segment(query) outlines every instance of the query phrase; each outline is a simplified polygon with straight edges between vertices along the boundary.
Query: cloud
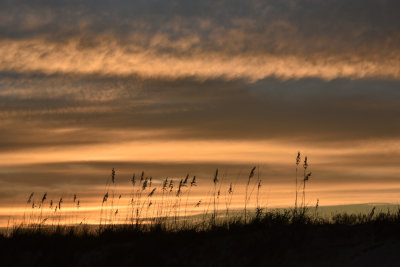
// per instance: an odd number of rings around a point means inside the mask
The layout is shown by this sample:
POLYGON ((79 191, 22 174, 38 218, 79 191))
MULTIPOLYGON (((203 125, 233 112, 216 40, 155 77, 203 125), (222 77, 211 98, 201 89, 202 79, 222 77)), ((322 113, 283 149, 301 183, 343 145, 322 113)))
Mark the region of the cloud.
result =
POLYGON ((31 40, 13 41, 7 40, 0 43, 0 71, 41 72, 46 74, 63 73, 92 74, 119 76, 139 75, 146 78, 153 77, 169 78, 194 77, 201 79, 223 78, 229 80, 239 78, 244 78, 254 82, 271 76, 283 79, 313 77, 329 80, 343 77, 352 78, 378 77, 400 79, 400 63, 398 54, 388 58, 381 58, 377 60, 358 58, 351 60, 340 59, 333 56, 314 58, 304 56, 264 54, 256 56, 239 55, 231 56, 217 53, 193 52, 188 58, 172 54, 159 54, 155 51, 142 49, 131 53, 129 47, 122 47, 114 43, 103 43, 86 51, 78 50, 76 41, 71 41, 67 44, 49 44, 40 40, 31 40))
POLYGON ((228 81, 221 79, 210 79, 202 82, 195 78, 187 78, 174 80, 154 78, 146 79, 135 77, 108 77, 92 75, 56 75, 1 73, 0 86, 0 112, 4 129, 0 132, 0 149, 4 151, 40 147, 72 146, 86 144, 118 143, 136 140, 271 140, 276 139, 294 142, 318 143, 326 146, 330 143, 372 139, 396 139, 400 129, 398 108, 399 102, 398 81, 337 79, 329 81, 314 79, 291 80, 283 81, 271 78, 252 83, 240 79, 228 81))
POLYGON ((79 2, 63 1, 52 3, 45 1, 19 1, 11 4, 5 1, 2 6, 2 19, 0 23, 0 71, 12 71, 54 73, 99 73, 103 75, 136 75, 148 77, 166 77, 175 78, 195 76, 201 79, 220 77, 227 79, 245 78, 254 81, 273 76, 283 79, 313 77, 328 79, 343 78, 386 77, 399 79, 400 45, 399 23, 397 16, 400 6, 396 1, 358 1, 349 6, 345 1, 248 1, 202 1, 198 3, 183 1, 137 1, 129 2, 91 1, 79 2))

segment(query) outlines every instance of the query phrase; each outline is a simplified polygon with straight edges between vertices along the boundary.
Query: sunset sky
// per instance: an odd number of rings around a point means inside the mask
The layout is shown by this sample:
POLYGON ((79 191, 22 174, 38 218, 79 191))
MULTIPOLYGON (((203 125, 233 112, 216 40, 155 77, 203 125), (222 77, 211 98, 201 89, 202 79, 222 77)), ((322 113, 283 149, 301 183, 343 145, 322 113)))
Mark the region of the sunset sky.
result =
POLYGON ((101 200, 105 182, 114 167, 120 186, 128 186, 131 175, 143 171, 157 179, 168 177, 182 178, 188 173, 199 176, 199 185, 211 182, 216 167, 228 179, 244 184, 249 171, 254 166, 258 166, 262 180, 263 204, 273 207, 293 205, 294 197, 295 161, 298 150, 307 155, 312 173, 307 200, 314 205, 317 197, 322 205, 379 202, 400 203, 400 2, 396 0, 361 0, 207 1, 171 1, 149 0, 137 1, 14 0, 0 2, 0 216, 7 217, 14 207, 23 206, 31 191, 40 195, 47 191, 50 197, 70 197, 77 192, 86 208, 101 200))

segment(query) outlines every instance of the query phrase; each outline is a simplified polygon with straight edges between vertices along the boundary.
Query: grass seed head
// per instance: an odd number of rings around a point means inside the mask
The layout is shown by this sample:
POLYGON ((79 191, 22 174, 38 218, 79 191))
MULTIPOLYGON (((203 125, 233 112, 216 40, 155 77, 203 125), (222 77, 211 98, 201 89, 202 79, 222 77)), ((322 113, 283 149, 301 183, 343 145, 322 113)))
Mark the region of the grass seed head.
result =
POLYGON ((181 189, 183 185, 183 180, 181 179, 179 184, 178 189, 176 196, 179 197, 181 193, 181 189))
POLYGON ((216 170, 213 182, 215 183, 213 184, 217 184, 218 182, 218 169, 216 169, 216 170))
POLYGON ((41 203, 42 203, 46 200, 47 196, 47 192, 45 193, 44 194, 42 198, 41 203))
POLYGON ((254 166, 251 171, 249 175, 249 179, 251 179, 254 175, 254 174, 256 167, 254 166))
POLYGON ((301 156, 299 151, 296 158, 296 165, 300 165, 299 164, 301 160, 301 156))
POLYGON ((34 195, 34 192, 32 192, 29 197, 27 201, 27 204, 31 203, 32 199, 34 195))
POLYGON ((189 174, 187 174, 183 182, 183 184, 185 187, 188 181, 189 175, 189 174))
POLYGON ((200 200, 196 203, 195 207, 199 207, 201 203, 202 200, 200 200))
POLYGON ((166 191, 168 184, 168 178, 165 178, 164 182, 163 180, 162 191, 166 191))
POLYGON ((193 176, 193 178, 191 182, 191 186, 196 186, 197 185, 196 182, 196 176, 193 176))
POLYGON ((304 181, 308 181, 312 173, 310 172, 304 177, 304 181))
POLYGON ((107 201, 109 194, 108 196, 108 192, 105 192, 107 193, 103 196, 103 200, 102 202, 103 204, 107 201))
POLYGON ((112 173, 111 178, 113 185, 115 182, 115 172, 114 168, 112 168, 112 173))
POLYGON ((61 205, 63 201, 62 197, 61 197, 58 204, 58 209, 60 210, 61 209, 61 205))
POLYGON ((307 156, 305 156, 303 167, 305 170, 308 168, 307 156))
POLYGON ((147 176, 142 185, 142 190, 145 190, 148 184, 148 179, 147 176))
POLYGON ((135 178, 135 174, 134 173, 131 179, 131 182, 133 186, 134 186, 136 182, 135 178))
POLYGON ((152 188, 154 189, 149 193, 148 197, 149 197, 153 196, 154 192, 155 194, 156 188, 152 188))

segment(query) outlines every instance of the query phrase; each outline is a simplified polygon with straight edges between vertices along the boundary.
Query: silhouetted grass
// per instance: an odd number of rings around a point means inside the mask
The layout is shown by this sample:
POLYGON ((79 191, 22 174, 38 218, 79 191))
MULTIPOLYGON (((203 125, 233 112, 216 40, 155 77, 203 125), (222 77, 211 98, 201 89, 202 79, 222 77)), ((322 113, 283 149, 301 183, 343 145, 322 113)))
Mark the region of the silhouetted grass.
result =
POLYGON ((195 175, 189 182, 189 173, 182 180, 162 179, 159 185, 153 185, 153 179, 142 172, 138 180, 134 174, 130 181, 129 203, 124 224, 118 221, 121 195, 117 191, 117 176, 114 168, 107 180, 101 200, 99 223, 91 225, 83 223, 78 224, 76 216, 67 223, 60 223, 64 206, 70 201, 71 207, 78 210, 81 205, 76 193, 71 200, 62 195, 56 203, 50 200, 49 207, 45 206, 48 196, 46 192, 35 204, 34 192, 30 194, 26 203, 22 222, 0 235, 0 254, 4 266, 167 266, 311 266, 351 266, 400 265, 400 258, 396 256, 400 243, 400 209, 395 212, 377 212, 374 206, 368 214, 361 213, 357 214, 338 213, 328 217, 318 216, 319 202, 312 208, 306 205, 306 183, 310 179, 309 164, 304 158, 302 183, 298 183, 298 166, 300 162, 300 152, 296 159, 296 187, 294 208, 271 210, 262 209, 259 201, 261 182, 260 174, 254 179, 256 167, 252 168, 245 184, 244 210, 230 209, 234 187, 230 181, 225 193, 225 210, 219 210, 218 206, 223 180, 219 178, 217 169, 212 178, 212 188, 207 196, 209 200, 202 215, 187 215, 188 208, 197 208, 204 203, 200 200, 190 202, 190 194, 197 184, 195 175), (250 210, 251 198, 255 189, 255 208, 250 210), (300 188, 302 192, 301 205, 297 202, 300 188))

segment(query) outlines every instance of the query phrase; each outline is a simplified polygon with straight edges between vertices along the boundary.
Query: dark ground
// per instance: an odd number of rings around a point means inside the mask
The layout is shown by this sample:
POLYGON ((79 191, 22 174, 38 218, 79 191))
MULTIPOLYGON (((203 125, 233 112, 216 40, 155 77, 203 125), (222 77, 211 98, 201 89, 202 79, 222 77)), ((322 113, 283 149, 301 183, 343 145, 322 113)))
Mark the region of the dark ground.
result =
POLYGON ((375 223, 351 225, 337 224, 282 224, 255 223, 248 225, 232 225, 230 229, 220 228, 203 232, 189 231, 183 231, 174 233, 154 230, 150 232, 140 232, 132 230, 121 230, 106 231, 96 236, 91 235, 27 233, 15 233, 11 238, 0 238, 2 266, 400 266, 400 224, 394 223, 375 223))

